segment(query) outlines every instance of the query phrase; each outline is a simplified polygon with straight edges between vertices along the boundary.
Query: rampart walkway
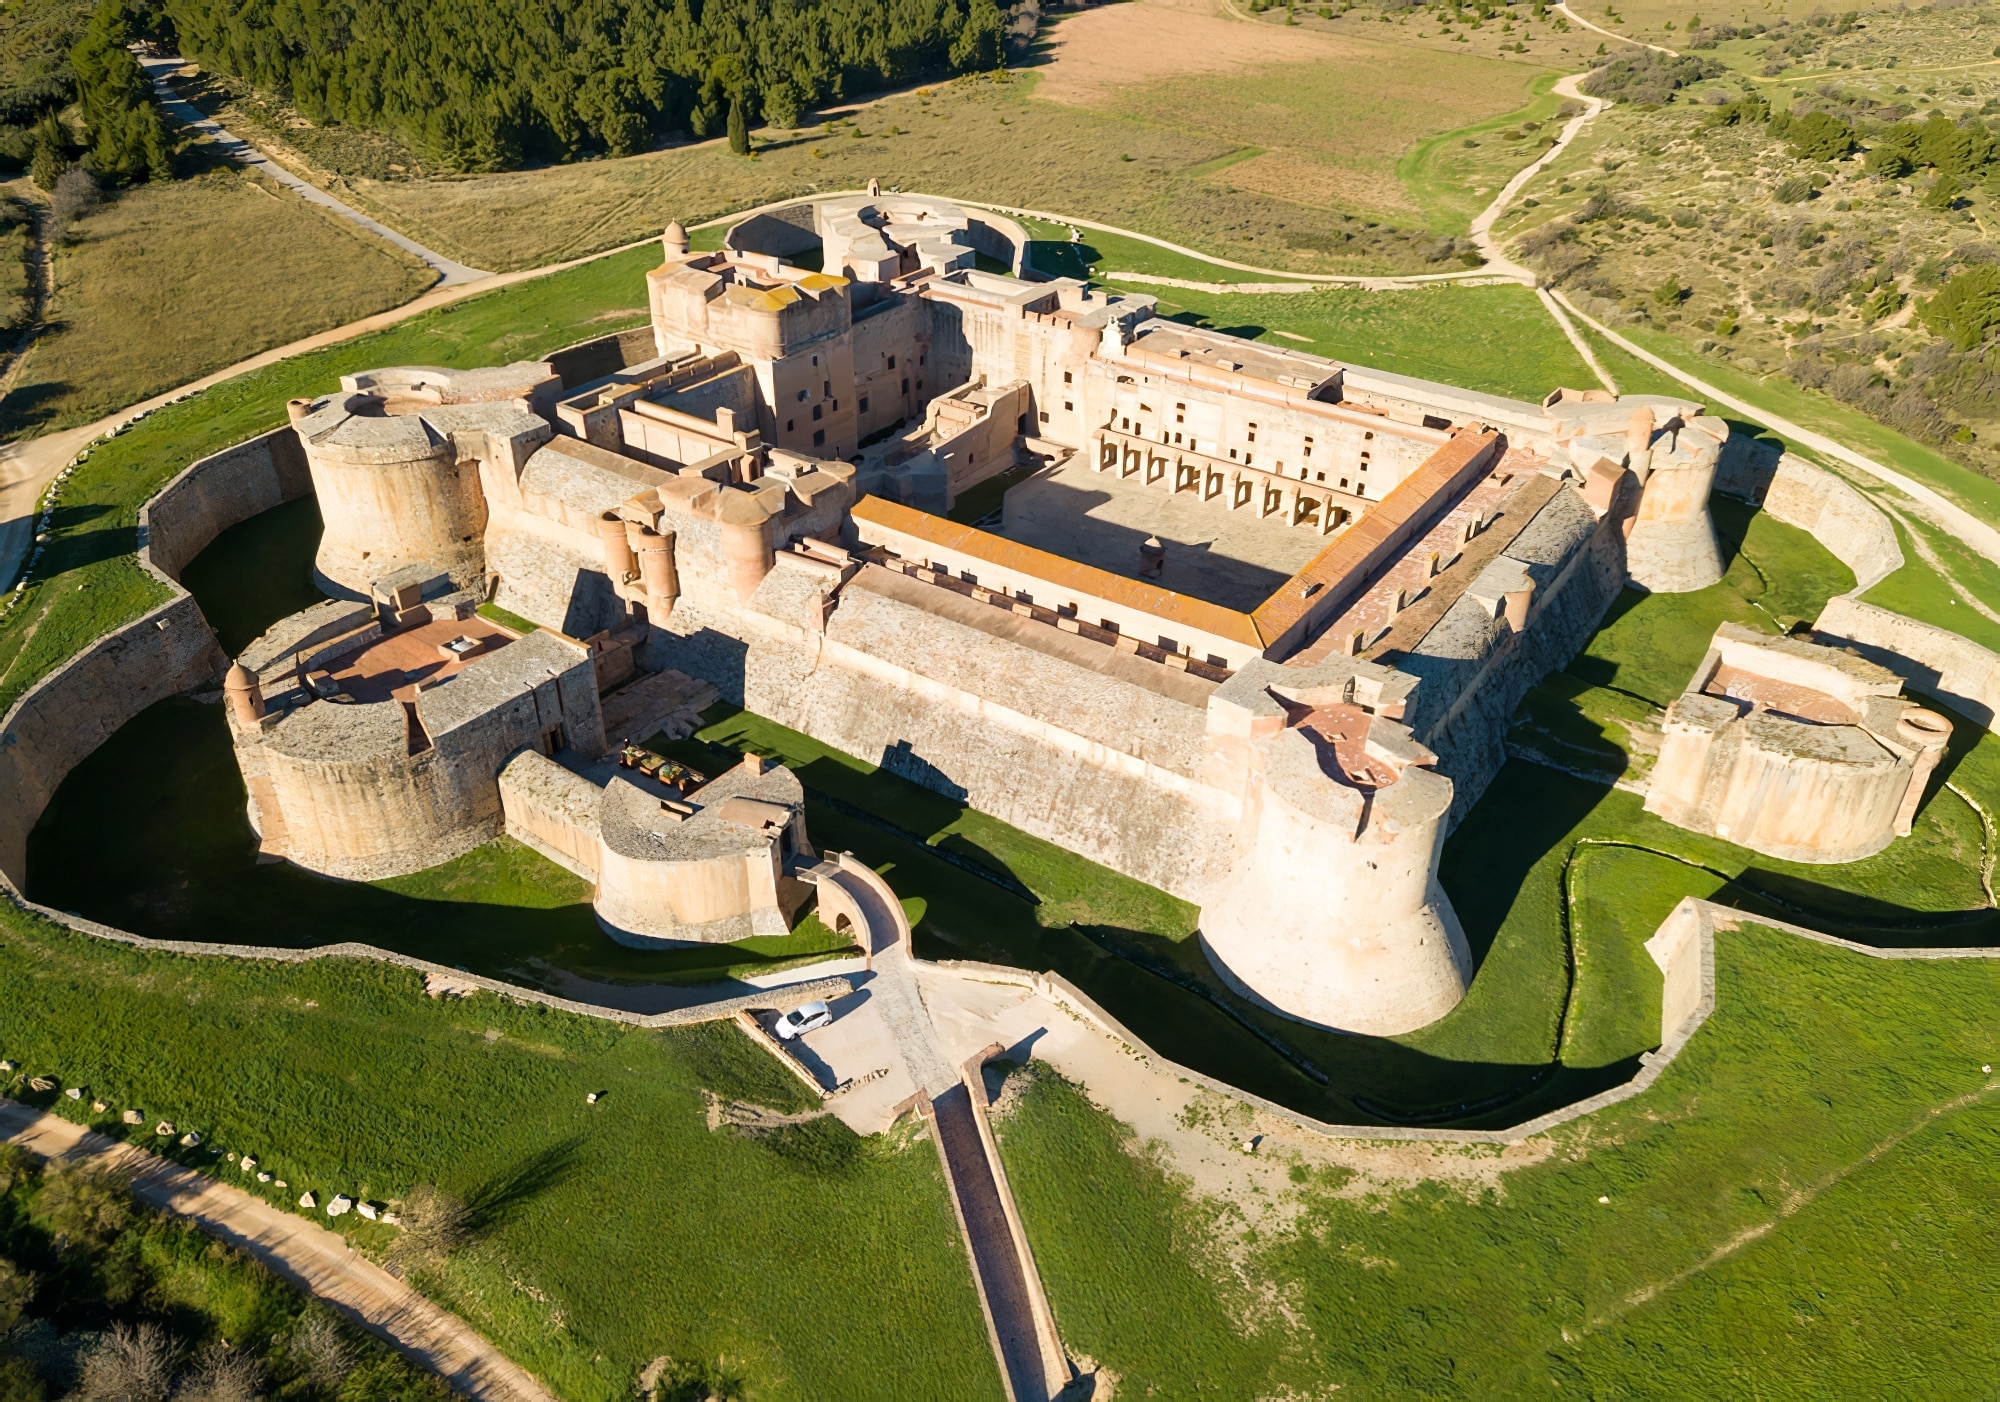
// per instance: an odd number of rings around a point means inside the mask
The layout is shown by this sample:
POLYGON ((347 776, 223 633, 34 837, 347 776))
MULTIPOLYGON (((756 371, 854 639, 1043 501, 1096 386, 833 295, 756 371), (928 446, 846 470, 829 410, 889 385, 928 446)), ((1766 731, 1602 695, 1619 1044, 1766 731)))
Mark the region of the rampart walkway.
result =
POLYGON ((436 1372, 462 1395, 483 1402, 557 1402, 549 1391, 464 1322, 353 1251, 341 1236, 239 1189, 16 1102, 0 1100, 0 1135, 46 1159, 85 1163, 130 1176, 132 1192, 141 1202, 189 1219, 203 1231, 241 1249, 293 1285, 316 1296, 382 1338, 419 1365, 436 1372))

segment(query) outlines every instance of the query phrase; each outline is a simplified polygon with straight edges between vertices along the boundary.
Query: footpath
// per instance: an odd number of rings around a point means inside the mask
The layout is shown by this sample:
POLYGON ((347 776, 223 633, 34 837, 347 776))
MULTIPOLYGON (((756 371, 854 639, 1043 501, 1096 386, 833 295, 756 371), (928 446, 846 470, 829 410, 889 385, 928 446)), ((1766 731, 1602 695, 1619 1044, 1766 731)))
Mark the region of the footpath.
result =
POLYGON ((237 1247, 297 1288, 309 1292, 380 1337, 417 1364, 440 1375, 455 1391, 478 1402, 556 1402, 554 1395, 464 1322, 356 1253, 340 1235, 237 1188, 17 1102, 0 1100, 0 1136, 50 1161, 85 1164, 129 1178, 132 1195, 148 1205, 191 1220, 205 1232, 237 1247))

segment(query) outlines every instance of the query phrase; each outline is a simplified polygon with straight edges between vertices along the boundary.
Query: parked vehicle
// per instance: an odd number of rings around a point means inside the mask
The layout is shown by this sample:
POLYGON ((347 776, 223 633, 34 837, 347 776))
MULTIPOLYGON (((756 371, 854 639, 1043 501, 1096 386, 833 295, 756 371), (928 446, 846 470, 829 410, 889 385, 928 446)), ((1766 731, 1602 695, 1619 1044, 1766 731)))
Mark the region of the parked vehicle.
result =
POLYGON ((811 1031, 827 1026, 834 1020, 829 1005, 824 1001, 813 1001, 777 1018, 773 1026, 774 1033, 781 1040, 791 1040, 811 1031))

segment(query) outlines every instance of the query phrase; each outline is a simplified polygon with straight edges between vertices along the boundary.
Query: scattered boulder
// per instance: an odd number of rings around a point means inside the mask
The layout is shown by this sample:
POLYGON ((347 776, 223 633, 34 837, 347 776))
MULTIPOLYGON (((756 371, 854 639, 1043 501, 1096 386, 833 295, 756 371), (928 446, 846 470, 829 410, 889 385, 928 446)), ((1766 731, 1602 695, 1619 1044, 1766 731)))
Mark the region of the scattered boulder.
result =
POLYGON ((306 1190, 298 1200, 298 1204, 301 1209, 311 1210, 317 1207, 317 1196, 310 1190, 306 1190))
POLYGON ((163 1120, 157 1123, 154 1130, 155 1136, 165 1138, 174 1136, 176 1132, 176 1126, 171 1122, 163 1120))
POLYGON ((245 1154, 240 1161, 240 1165, 243 1172, 249 1173, 255 1170, 257 1160, 253 1157, 245 1154))
POLYGON ((198 1132, 190 1131, 180 1136, 178 1143, 184 1147, 193 1147, 199 1145, 202 1141, 202 1137, 198 1132))
POLYGON ((593 1091, 586 1094, 586 1104, 593 1105, 600 1099, 600 1092, 593 1091))
POLYGON ((10 1059, 6 1060, 0 1060, 0 1074, 12 1073, 18 1069, 18 1063, 10 1059))
POLYGON ((256 1176, 258 1182, 263 1183, 267 1183, 272 1181, 272 1176, 269 1172, 263 1171, 259 1171, 256 1176))
POLYGON ((107 1103, 100 1100, 94 1099, 91 1103, 91 1109, 93 1113, 100 1114, 107 1112, 109 1107, 107 1103))
POLYGON ((143 1123, 143 1112, 135 1109, 129 1109, 122 1113, 122 1122, 128 1125, 138 1125, 143 1123))
POLYGON ((356 1210, 363 1218, 373 1221, 378 1219, 380 1210, 374 1202, 366 1200, 361 1200, 356 1203, 356 1210))
POLYGON ((398 1213, 391 1211, 382 1211, 379 1219, 385 1224, 395 1226, 400 1225, 401 1219, 398 1213))
POLYGON ((65 1091, 65 1096, 73 1101, 77 1101, 81 1099, 82 1093, 81 1088, 71 1087, 65 1091))
POLYGON ((344 1195, 337 1195, 328 1202, 325 1210, 329 1218, 347 1214, 353 1206, 353 1200, 344 1195))
POLYGON ((56 1088, 56 1083, 52 1078, 38 1076, 30 1079, 29 1084, 30 1089, 39 1092, 46 1092, 56 1088))
POLYGON ((238 1156, 235 1151, 229 1151, 226 1156, 227 1161, 231 1163, 237 1162, 238 1156))
POLYGON ((280 1189, 285 1189, 289 1186, 286 1180, 278 1179, 274 1182, 273 1186, 280 1189))

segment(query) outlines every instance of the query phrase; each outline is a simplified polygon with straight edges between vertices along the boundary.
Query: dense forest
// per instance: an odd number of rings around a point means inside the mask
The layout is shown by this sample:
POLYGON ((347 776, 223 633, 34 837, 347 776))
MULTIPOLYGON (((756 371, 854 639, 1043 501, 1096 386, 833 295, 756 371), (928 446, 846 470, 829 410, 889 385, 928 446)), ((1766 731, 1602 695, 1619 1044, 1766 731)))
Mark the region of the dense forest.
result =
POLYGON ((847 95, 911 81, 927 74, 991 69, 1001 61, 1007 17, 993 0, 434 0, 417 6, 383 0, 164 0, 183 55, 289 99, 306 118, 390 130, 430 158, 462 171, 489 170, 600 153, 628 155, 673 132, 721 135, 733 104, 773 125, 794 126, 805 109, 847 95))

